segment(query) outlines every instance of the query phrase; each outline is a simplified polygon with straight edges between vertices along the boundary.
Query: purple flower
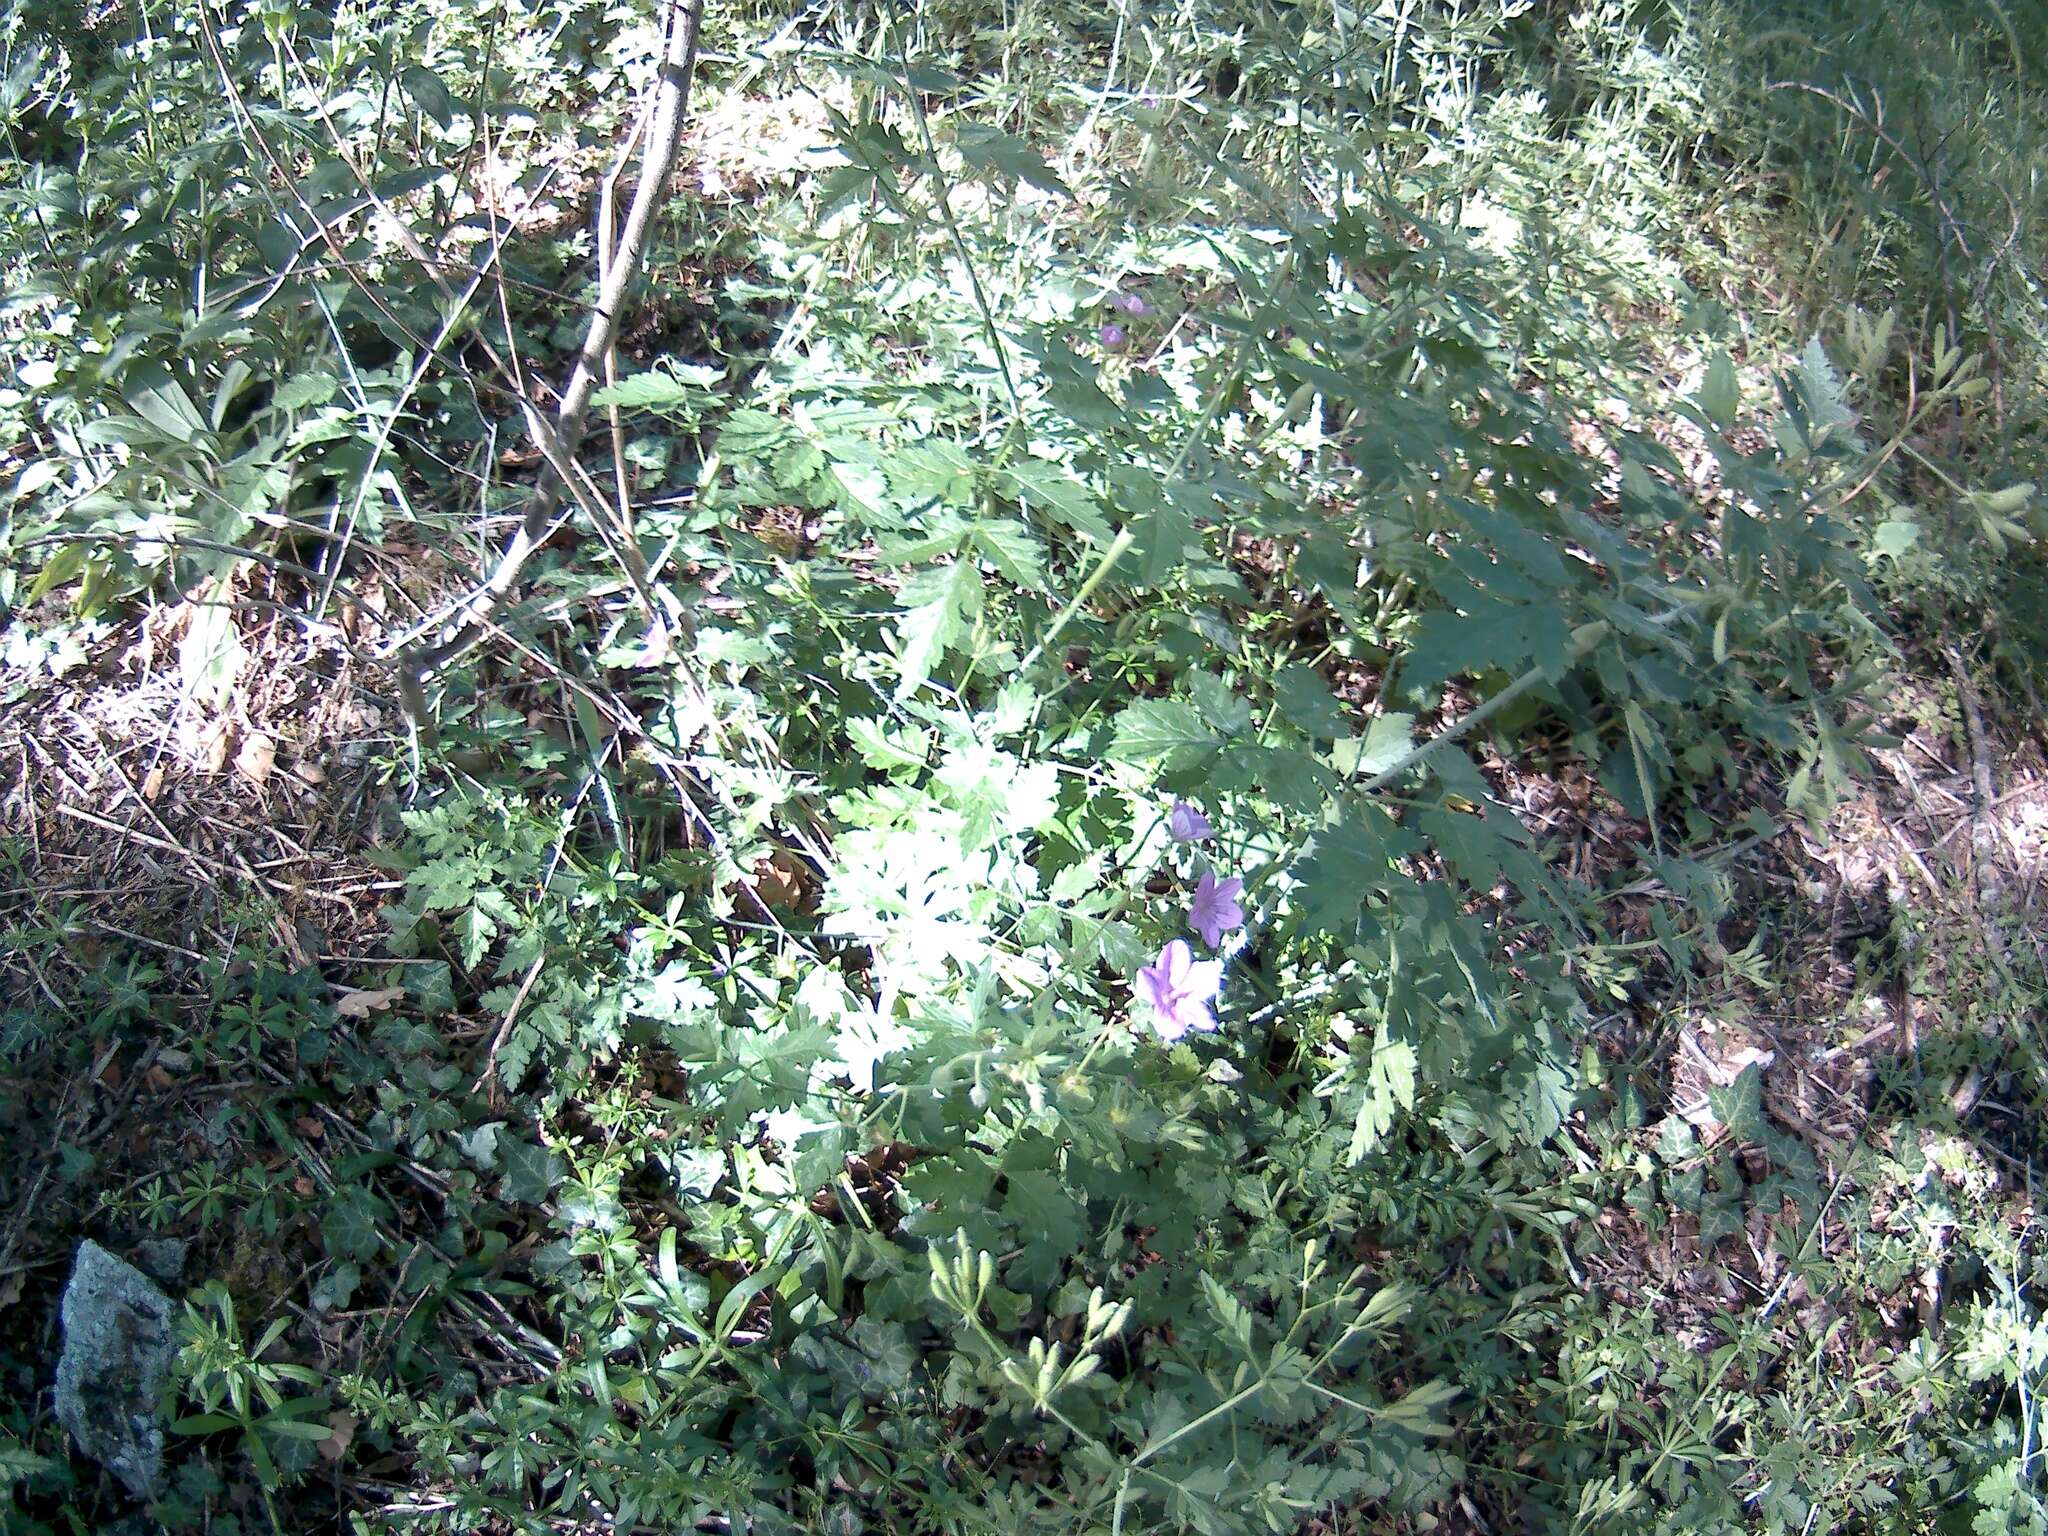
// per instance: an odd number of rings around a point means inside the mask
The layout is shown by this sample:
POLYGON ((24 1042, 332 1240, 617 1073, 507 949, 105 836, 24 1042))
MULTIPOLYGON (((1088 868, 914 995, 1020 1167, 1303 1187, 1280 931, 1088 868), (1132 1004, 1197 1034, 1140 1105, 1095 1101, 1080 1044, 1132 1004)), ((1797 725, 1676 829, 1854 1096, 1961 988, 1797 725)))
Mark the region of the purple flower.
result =
POLYGON ((1218 961, 1196 962, 1186 941, 1175 939, 1163 947, 1153 965, 1139 970, 1136 990, 1154 1011, 1153 1027, 1164 1040, 1177 1041, 1191 1030, 1208 1031, 1217 1027, 1209 1006, 1220 990, 1222 966, 1218 961))
POLYGON ((1204 872, 1200 878, 1189 913, 1189 925, 1211 949, 1219 946, 1224 935, 1242 924, 1244 913, 1237 899, 1243 889, 1242 878, 1234 876, 1219 882, 1213 872, 1204 872))
POLYGON ((1209 817, 1186 800, 1176 800, 1169 813, 1168 822, 1169 835, 1173 841, 1183 843, 1205 841, 1215 833, 1209 817))
POLYGON ((1139 98, 1139 106, 1146 110, 1156 110, 1159 105, 1159 98, 1156 93, 1148 91, 1141 94, 1139 98))
POLYGON ((1143 297, 1134 293, 1118 295, 1112 302, 1114 307, 1131 316, 1143 316, 1149 313, 1149 306, 1143 297))
POLYGON ((1103 345, 1110 348, 1119 348, 1126 342, 1126 333, 1123 327, 1114 323, 1105 323, 1099 329, 1099 338, 1103 345))

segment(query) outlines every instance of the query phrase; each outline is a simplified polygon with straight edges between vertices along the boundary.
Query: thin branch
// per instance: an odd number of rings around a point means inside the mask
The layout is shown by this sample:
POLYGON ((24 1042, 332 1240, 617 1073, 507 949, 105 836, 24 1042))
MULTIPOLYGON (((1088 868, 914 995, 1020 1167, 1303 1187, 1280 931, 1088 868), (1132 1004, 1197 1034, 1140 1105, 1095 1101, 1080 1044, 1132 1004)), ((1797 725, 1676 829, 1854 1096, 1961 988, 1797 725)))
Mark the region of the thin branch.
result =
MULTIPOLYGON (((629 289, 639 274, 655 217, 662 205, 681 142, 705 0, 671 0, 665 54, 659 73, 638 183, 610 268, 603 276, 597 304, 553 425, 536 434, 550 463, 529 498, 522 521, 456 632, 426 652, 399 657, 400 688, 417 722, 427 725, 422 679, 471 644, 494 609, 516 583, 525 564, 544 539, 565 486, 575 490, 571 460, 583 436, 587 412, 615 336, 629 289)), ((536 413, 529 411, 529 425, 544 428, 536 413)))

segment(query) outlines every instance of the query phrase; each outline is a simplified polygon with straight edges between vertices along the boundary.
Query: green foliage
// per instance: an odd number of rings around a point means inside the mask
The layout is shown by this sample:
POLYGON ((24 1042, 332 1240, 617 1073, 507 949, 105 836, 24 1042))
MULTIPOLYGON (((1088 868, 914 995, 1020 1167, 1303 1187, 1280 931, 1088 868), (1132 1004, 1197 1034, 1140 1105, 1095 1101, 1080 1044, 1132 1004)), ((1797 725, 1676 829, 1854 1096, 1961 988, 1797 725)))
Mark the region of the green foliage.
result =
MULTIPOLYGON (((476 656, 436 679, 440 756, 404 765, 382 968, 343 993, 265 964, 215 974, 189 1052, 223 1094, 209 1159, 107 1193, 104 1212, 160 1231, 235 1226, 309 1256, 288 1297, 209 1283, 188 1306, 183 1437, 269 1501, 308 1494, 318 1457, 390 1470, 427 1495, 351 1512, 363 1527, 1214 1533, 1418 1526, 1453 1498, 1568 1531, 1897 1528, 1950 1504, 1986 1531, 2038 1528, 2039 1263, 1941 1117, 1822 1154, 1778 1123, 1754 1069, 1713 1090, 1709 1139, 1595 1043, 1613 1004, 1730 972, 1723 843, 1822 815, 1862 766, 1899 595, 1967 591, 1948 559, 2006 561, 2030 537, 2017 427, 1983 461, 1931 463, 1927 435, 2017 387, 2017 334, 1986 316, 2006 261, 1940 319, 1919 292, 1856 280, 1832 313, 1761 339, 1707 293, 1742 265, 1693 238, 1726 160, 1775 166, 1786 145, 1714 71, 1737 7, 1189 9, 1186 15, 820 13, 814 38, 729 15, 707 92, 815 102, 815 141, 746 225, 745 255, 693 349, 656 334, 601 392, 630 519, 577 508, 476 656), (1619 1221, 1757 1248, 1757 1298, 1673 1329, 1683 1298, 1592 1286, 1619 1221), (1237 875, 1246 919, 1218 949, 1217 1031, 1163 1030, 1138 974, 1188 929, 1198 881, 1237 875), (1630 820, 1641 868, 1577 870, 1515 787, 1535 741, 1630 820), (1855 1317, 1855 1370, 1835 1371, 1837 1316, 1902 1293, 1951 1241, 1986 1271, 1949 1342, 1855 1317), (1650 891, 1646 940, 1611 932, 1613 897, 1650 891), (1170 834, 1176 800, 1213 820, 1206 838, 1170 834)), ((109 615, 143 592, 192 598, 180 660, 196 706, 231 699, 242 660, 233 609, 253 561, 310 625, 373 587, 368 551, 433 548, 444 576, 501 529, 525 367, 576 344, 574 318, 535 299, 585 266, 566 242, 496 241, 477 156, 542 165, 585 102, 606 138, 655 43, 637 11, 566 4, 553 19, 188 9, 92 58, 16 10, 12 36, 49 70, 8 74, 11 439, 8 601, 109 615)), ((164 976, 123 961, 73 1001, 95 1041, 151 1021, 164 976)), ((54 1511, 53 1446, 0 1420, 0 1470, 54 1511)), ((462 606, 420 581, 365 661, 386 658, 462 606)), ((694 229, 657 251, 648 297, 674 298, 694 229)), ((161 1513, 196 1529, 234 1501, 188 1486, 161 1513)), ((18 1026, 8 1060, 72 1048, 18 1026)), ((2042 994, 2006 969, 2008 1017, 2042 994)))

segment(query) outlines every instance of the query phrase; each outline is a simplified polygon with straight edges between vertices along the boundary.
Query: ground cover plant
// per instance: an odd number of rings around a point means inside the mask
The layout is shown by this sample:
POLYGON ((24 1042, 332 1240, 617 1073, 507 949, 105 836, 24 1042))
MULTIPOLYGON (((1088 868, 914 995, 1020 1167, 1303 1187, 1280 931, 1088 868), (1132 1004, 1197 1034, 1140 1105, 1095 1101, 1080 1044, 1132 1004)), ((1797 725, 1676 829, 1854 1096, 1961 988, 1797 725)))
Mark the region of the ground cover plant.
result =
POLYGON ((2042 20, 1995 4, 1689 3, 866 7, 113 5, 15 4, 4 13, 5 699, 0 1190, 0 1452, 10 1528, 211 1531, 2042 1531, 2033 1179, 2042 1082, 2040 601, 2042 20), (82 1456, 61 1424, 66 1279, 84 1238, 147 1269, 174 1319, 161 1472, 136 1487, 82 1456))

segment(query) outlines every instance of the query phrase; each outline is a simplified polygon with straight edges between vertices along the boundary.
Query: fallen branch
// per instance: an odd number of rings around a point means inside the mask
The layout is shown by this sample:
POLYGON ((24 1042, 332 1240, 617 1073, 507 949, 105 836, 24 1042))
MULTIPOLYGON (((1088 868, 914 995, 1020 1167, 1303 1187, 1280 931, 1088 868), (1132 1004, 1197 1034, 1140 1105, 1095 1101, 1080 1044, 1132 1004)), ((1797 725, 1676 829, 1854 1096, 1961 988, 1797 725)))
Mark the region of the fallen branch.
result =
POLYGON ((417 726, 431 736, 431 724, 422 682, 480 638, 492 613, 517 582, 526 562, 545 539, 565 487, 574 494, 572 459, 585 433, 587 412, 613 345, 629 288, 639 274, 651 230, 676 161, 686 117, 705 0, 669 0, 664 59, 657 77, 638 179, 624 225, 600 279, 600 292, 581 348, 551 426, 532 420, 548 463, 531 491, 519 527, 501 552, 488 578, 471 596, 453 631, 428 649, 411 648, 396 660, 400 693, 417 726))

